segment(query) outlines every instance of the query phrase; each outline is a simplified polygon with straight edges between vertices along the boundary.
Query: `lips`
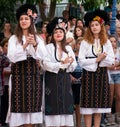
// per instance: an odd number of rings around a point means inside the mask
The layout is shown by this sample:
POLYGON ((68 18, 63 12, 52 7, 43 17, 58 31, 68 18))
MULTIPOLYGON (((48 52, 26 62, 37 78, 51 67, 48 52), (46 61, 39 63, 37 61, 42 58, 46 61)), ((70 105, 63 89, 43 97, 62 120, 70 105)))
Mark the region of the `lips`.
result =
POLYGON ((57 36, 57 38, 61 38, 61 36, 57 36))

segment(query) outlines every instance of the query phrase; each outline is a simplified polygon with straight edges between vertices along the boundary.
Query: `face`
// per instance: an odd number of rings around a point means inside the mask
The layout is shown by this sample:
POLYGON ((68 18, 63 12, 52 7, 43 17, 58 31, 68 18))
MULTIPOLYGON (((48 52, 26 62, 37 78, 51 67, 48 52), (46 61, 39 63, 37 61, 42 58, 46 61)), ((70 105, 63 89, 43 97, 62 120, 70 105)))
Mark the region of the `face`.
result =
POLYGON ((77 26, 83 27, 83 25, 82 21, 78 20, 77 22, 77 26))
POLYGON ((90 24, 90 28, 92 32, 94 35, 98 35, 99 34, 101 30, 101 26, 99 22, 97 21, 92 21, 90 24))
POLYGON ((3 51, 6 55, 7 54, 8 46, 8 42, 6 42, 3 47, 3 51))
POLYGON ((70 22, 68 20, 67 24, 68 26, 67 28, 69 31, 70 27, 70 22))
POLYGON ((46 33, 46 28, 47 24, 44 24, 42 27, 42 32, 45 33, 46 33))
POLYGON ((117 42, 115 38, 116 37, 110 37, 110 40, 113 48, 117 48, 117 42))
POLYGON ((54 33, 53 37, 56 42, 61 42, 62 41, 64 37, 64 33, 63 30, 59 29, 56 29, 54 32, 54 33))
POLYGON ((110 30, 110 25, 105 25, 106 30, 110 30))
POLYGON ((72 20, 72 24, 75 25, 76 23, 76 18, 73 18, 72 20))
POLYGON ((119 36, 120 34, 120 22, 119 24, 117 24, 116 28, 116 32, 119 36))
POLYGON ((4 28, 6 30, 10 30, 11 28, 11 27, 10 23, 5 23, 4 28))
POLYGON ((75 32, 77 36, 78 37, 82 36, 82 30, 81 29, 77 27, 75 31, 75 32))
POLYGON ((24 30, 28 29, 29 28, 31 24, 31 20, 29 16, 25 15, 22 15, 19 20, 20 24, 20 27, 24 30))

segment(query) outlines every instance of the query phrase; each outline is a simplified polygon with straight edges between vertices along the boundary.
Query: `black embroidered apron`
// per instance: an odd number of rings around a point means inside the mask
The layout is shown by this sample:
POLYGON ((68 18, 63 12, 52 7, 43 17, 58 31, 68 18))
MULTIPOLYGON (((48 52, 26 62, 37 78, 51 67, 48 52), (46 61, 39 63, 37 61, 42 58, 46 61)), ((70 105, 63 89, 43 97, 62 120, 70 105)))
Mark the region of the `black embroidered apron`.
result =
POLYGON ((72 94, 71 85, 70 74, 65 72, 65 71, 58 72, 56 75, 56 73, 48 72, 49 71, 45 72, 45 115, 58 115, 65 114, 63 115, 69 114, 73 114, 73 98, 72 94))
POLYGON ((96 71, 94 72, 87 71, 84 69, 83 68, 82 83, 82 88, 81 101, 81 105, 79 106, 86 108, 108 108, 112 107, 110 105, 110 91, 109 87, 108 80, 107 68, 105 67, 98 67, 96 71))
POLYGON ((23 113, 39 112, 41 111, 42 93, 42 88, 40 78, 40 74, 39 69, 37 65, 36 60, 31 57, 28 57, 27 60, 18 62, 13 64, 12 67, 12 87, 11 104, 11 110, 12 112, 23 113))

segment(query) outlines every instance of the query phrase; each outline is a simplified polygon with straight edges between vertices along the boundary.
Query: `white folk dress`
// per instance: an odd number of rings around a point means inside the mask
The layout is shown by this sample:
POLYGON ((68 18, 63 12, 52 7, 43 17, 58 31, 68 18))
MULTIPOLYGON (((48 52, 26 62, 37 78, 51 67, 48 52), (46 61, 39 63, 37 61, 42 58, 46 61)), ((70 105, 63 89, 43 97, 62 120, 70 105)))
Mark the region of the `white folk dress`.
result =
MULTIPOLYGON (((100 104, 104 101, 100 102, 100 98, 102 101, 102 96, 103 98, 107 99, 104 97, 103 96, 105 95, 105 91, 108 96, 107 97, 108 99, 109 93, 109 87, 108 83, 107 68, 105 67, 111 66, 115 61, 114 53, 112 47, 112 46, 109 40, 106 41, 108 42, 104 44, 102 48, 102 52, 106 52, 107 54, 106 58, 99 63, 100 64, 96 63, 96 57, 93 52, 93 45, 95 45, 98 43, 98 41, 94 40, 94 44, 92 45, 87 42, 83 40, 81 43, 79 55, 79 61, 80 65, 83 69, 83 74, 85 69, 85 74, 83 77, 84 80, 84 76, 86 75, 90 72, 89 76, 91 77, 86 77, 87 81, 82 82, 82 90, 83 96, 87 96, 86 100, 83 101, 84 105, 84 107, 81 106, 80 109, 81 114, 85 114, 102 113, 106 113, 111 112, 111 108, 107 105, 110 105, 109 99, 107 100, 108 102, 109 103, 104 102, 104 106, 100 104), (97 73, 100 68, 102 69, 105 68, 105 72, 103 71, 96 76, 98 77, 94 77, 94 74, 97 73), (89 91, 93 91, 91 90, 96 91, 94 95, 94 93, 89 93, 89 91), (100 93, 100 91, 104 94, 102 95, 101 93, 99 100, 97 96, 99 96, 100 93), (102 73, 103 75, 104 82, 101 81, 102 77, 102 73), (90 106, 86 106, 88 105, 87 102, 90 103, 90 106), (104 85, 104 84, 106 84, 105 88, 104 85), (96 85, 96 86, 94 85, 95 83, 96 85), (98 81, 96 80, 99 79, 98 81), (92 98, 94 97, 95 99, 92 98), (103 87, 104 89, 102 89, 103 87), (104 92, 102 91, 104 90, 104 92), (84 86, 86 87, 83 87, 84 86)), ((100 45, 100 41, 99 41, 99 45, 100 45)))
MULTIPOLYGON (((36 36, 36 40, 38 44, 36 51, 35 50, 33 46, 31 45, 30 45, 25 49, 27 50, 24 50, 22 45, 19 43, 18 42, 18 41, 15 35, 14 35, 9 39, 8 46, 8 53, 7 55, 10 60, 13 64, 16 63, 20 63, 21 61, 25 61, 26 59, 26 62, 29 56, 33 59, 34 57, 34 61, 38 59, 37 54, 39 54, 39 59, 42 60, 46 57, 47 53, 43 40, 40 37, 36 36)), ((24 124, 36 124, 43 123, 43 121, 42 106, 40 111, 41 112, 29 112, 29 113, 27 112, 23 113, 25 112, 20 113, 22 112, 16 113, 18 112, 11 112, 11 98, 12 90, 11 92, 12 88, 12 78, 11 80, 12 75, 10 76, 9 85, 9 106, 6 122, 7 124, 8 122, 10 127, 23 125, 24 124)), ((23 44, 24 44, 26 40, 25 36, 23 36, 22 41, 23 39, 23 44)))
MULTIPOLYGON (((66 64, 62 66, 60 62, 58 62, 55 58, 55 48, 53 44, 54 43, 51 43, 46 46, 48 53, 48 58, 47 56, 44 62, 43 60, 43 65, 46 72, 45 76, 51 77, 52 78, 48 79, 50 81, 46 81, 45 86, 45 122, 46 126, 72 126, 74 125, 73 118, 73 108, 72 110, 73 105, 73 101, 70 78, 69 73, 70 72, 74 71, 74 70, 77 65, 75 58, 74 52, 73 52, 71 47, 70 46, 66 46, 66 50, 68 51, 68 54, 64 52, 63 51, 62 58, 60 59, 64 60, 66 57, 71 56, 75 59, 74 60, 72 64, 66 64), (66 69, 62 72, 59 72, 60 68, 66 69), (64 94, 66 96, 59 97, 64 94), (50 100, 47 98, 52 98, 52 100, 50 100), (64 80, 61 80, 61 76, 62 78, 64 80), (48 99, 48 100, 46 103, 46 99, 48 99), (70 107, 69 109, 65 107, 70 107), (58 101, 61 100, 62 97, 62 101, 58 101), (56 79, 54 80, 51 79, 56 79), (63 76, 64 74, 64 78, 63 76), (68 79, 69 77, 69 81, 68 79), (66 100, 67 99, 69 100, 66 100)), ((56 52, 56 55, 58 59, 58 52, 56 52)))

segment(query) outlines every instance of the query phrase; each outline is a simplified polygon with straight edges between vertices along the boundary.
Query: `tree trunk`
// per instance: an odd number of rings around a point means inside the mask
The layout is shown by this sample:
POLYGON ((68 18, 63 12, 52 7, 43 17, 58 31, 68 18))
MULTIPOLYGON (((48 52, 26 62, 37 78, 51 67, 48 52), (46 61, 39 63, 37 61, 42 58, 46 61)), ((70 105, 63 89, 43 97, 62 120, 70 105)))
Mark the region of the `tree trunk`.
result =
POLYGON ((51 0, 49 10, 48 16, 45 15, 46 3, 45 5, 44 0, 40 0, 39 3, 39 9, 42 21, 50 20, 54 17, 55 13, 56 5, 57 0, 51 0))
POLYGON ((51 0, 50 6, 49 10, 48 19, 50 19, 50 20, 54 18, 55 13, 56 5, 57 0, 51 0))
POLYGON ((39 9, 40 15, 42 20, 45 21, 47 18, 45 14, 45 5, 43 0, 41 0, 39 3, 39 9))

